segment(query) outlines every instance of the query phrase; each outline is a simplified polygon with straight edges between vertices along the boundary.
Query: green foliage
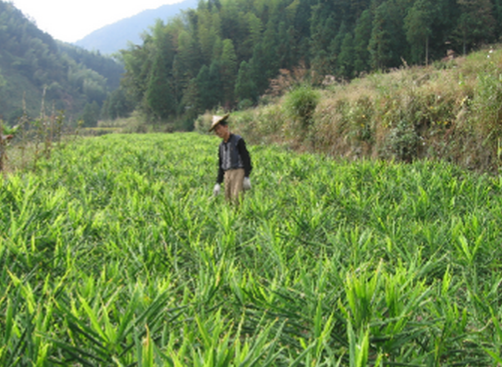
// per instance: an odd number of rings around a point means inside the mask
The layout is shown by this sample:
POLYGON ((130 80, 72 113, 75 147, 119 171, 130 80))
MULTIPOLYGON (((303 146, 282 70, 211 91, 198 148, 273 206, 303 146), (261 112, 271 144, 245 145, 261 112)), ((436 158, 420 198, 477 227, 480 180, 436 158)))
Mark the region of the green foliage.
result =
POLYGON ((95 101, 101 106, 107 95, 111 90, 118 87, 120 75, 123 71, 123 67, 114 60, 55 41, 51 36, 40 30, 29 20, 10 2, 0 1, 0 71, 0 108, 4 117, 12 121, 21 109, 33 119, 40 114, 40 100, 44 97, 46 105, 53 105, 57 109, 64 109, 68 117, 75 118, 81 113, 86 103, 91 103, 95 101))
MULTIPOLYGON (((478 78, 478 85, 476 97, 474 99, 472 105, 476 110, 479 117, 478 123, 485 132, 486 137, 496 141, 498 139, 502 139, 502 74, 498 74, 498 70, 492 70, 495 72, 480 72, 478 78)), ((489 52, 487 56, 491 56, 491 52, 489 52)))
POLYGON ((121 75, 124 73, 124 67, 118 60, 111 57, 107 57, 100 54, 99 51, 91 52, 69 44, 63 43, 59 43, 59 46, 62 52, 66 54, 78 64, 80 64, 106 78, 106 85, 108 90, 114 90, 118 88, 120 84, 121 75))
POLYGON ((374 73, 347 83, 334 83, 322 89, 315 89, 307 85, 298 84, 298 80, 306 80, 305 76, 298 79, 286 71, 273 84, 270 94, 250 110, 245 112, 248 117, 236 123, 234 129, 246 132, 245 136, 260 144, 275 142, 286 144, 294 149, 308 149, 334 156, 341 156, 353 158, 392 159, 409 162, 418 159, 443 159, 477 171, 498 172, 502 161, 502 140, 500 119, 501 93, 500 66, 502 62, 502 54, 499 47, 493 47, 470 55, 466 58, 461 57, 424 67, 414 67, 404 68, 387 73, 374 73), (281 96, 280 92, 289 91, 294 84, 301 87, 281 96), (317 95, 315 103, 311 103, 311 92, 317 95), (244 121, 253 121, 252 129, 244 121))
POLYGON ((320 99, 320 95, 319 92, 308 85, 304 84, 296 88, 286 95, 285 108, 288 114, 295 122, 299 132, 308 132, 310 126, 313 122, 313 115, 318 103, 320 99))
POLYGON ((144 45, 123 51, 126 73, 123 85, 130 90, 138 105, 144 102, 150 79, 146 77, 157 64, 154 50, 164 43, 172 50, 164 60, 167 76, 159 80, 165 90, 171 89, 175 103, 173 120, 180 118, 192 118, 195 110, 200 113, 223 106, 227 109, 242 108, 241 100, 255 101, 272 89, 270 84, 286 71, 293 72, 296 68, 304 67, 310 71, 310 81, 316 86, 325 85, 331 80, 349 80, 361 75, 379 70, 384 71, 406 65, 422 64, 442 59, 450 49, 460 54, 463 48, 470 51, 492 40, 497 31, 492 19, 498 8, 490 6, 490 0, 432 2, 428 0, 346 1, 277 0, 265 5, 264 1, 243 0, 235 2, 200 2, 197 8, 186 12, 162 25, 158 24, 151 34, 145 36, 144 45), (241 65, 247 65, 247 70, 240 70, 241 65), (208 77, 208 67, 212 76, 208 77), (192 110, 186 106, 195 106, 192 110))
POLYGON ((494 25, 495 21, 493 17, 491 0, 473 0, 475 1, 460 0, 458 2, 461 13, 454 31, 453 35, 457 38, 457 42, 462 45, 462 49, 464 56, 467 52, 470 49, 478 42, 489 42, 493 40, 494 25))
POLYGON ((101 114, 103 118, 115 120, 115 119, 120 118, 127 117, 134 109, 134 102, 132 101, 130 96, 128 96, 123 88, 119 88, 109 94, 103 105, 101 114))
POLYGON ((254 161, 253 187, 239 208, 229 207, 221 197, 212 197, 217 161, 217 137, 191 134, 110 135, 77 141, 39 164, 37 171, 12 174, 0 184, 0 293, 0 365, 78 365, 257 366, 352 366, 419 365, 494 366, 499 363, 502 346, 500 327, 500 285, 502 181, 497 178, 474 174, 447 163, 418 162, 401 164, 378 161, 335 161, 319 155, 296 154, 274 145, 249 146, 254 161))
POLYGON ((371 65, 374 70, 385 69, 392 67, 399 67, 402 63, 402 58, 407 56, 406 39, 402 32, 403 26, 403 21, 405 13, 403 8, 397 4, 398 0, 389 0, 381 3, 375 10, 372 33, 369 45, 371 65))
POLYGON ((420 139, 416 131, 414 124, 404 120, 399 120, 393 125, 389 131, 389 134, 387 138, 387 145, 386 149, 397 159, 409 162, 415 157, 417 156, 420 139))
POLYGON ((235 90, 234 92, 240 105, 242 106, 241 102, 244 100, 248 100, 252 103, 257 100, 258 96, 258 91, 256 85, 253 80, 252 75, 251 69, 249 65, 245 60, 240 65, 235 86, 235 90))
POLYGON ((425 54, 425 64, 428 64, 428 46, 429 38, 432 33, 432 24, 435 19, 434 8, 434 2, 430 0, 418 0, 409 11, 404 20, 404 27, 406 30, 406 37, 412 48, 412 55, 414 63, 420 64, 423 54, 425 54))
POLYGON ((88 127, 93 127, 97 126, 98 121, 100 117, 100 109, 98 104, 95 101, 91 103, 87 103, 84 108, 83 112, 80 118, 83 122, 83 126, 88 127))
POLYGON ((347 79, 351 79, 353 75, 354 63, 354 53, 353 38, 350 33, 346 33, 341 46, 340 53, 337 60, 338 70, 338 75, 347 79))
POLYGON ((220 61, 220 65, 221 69, 220 73, 223 91, 223 100, 226 101, 229 106, 232 106, 234 99, 234 93, 235 83, 239 66, 237 62, 237 58, 232 40, 230 39, 225 39, 223 42, 223 49, 220 61))

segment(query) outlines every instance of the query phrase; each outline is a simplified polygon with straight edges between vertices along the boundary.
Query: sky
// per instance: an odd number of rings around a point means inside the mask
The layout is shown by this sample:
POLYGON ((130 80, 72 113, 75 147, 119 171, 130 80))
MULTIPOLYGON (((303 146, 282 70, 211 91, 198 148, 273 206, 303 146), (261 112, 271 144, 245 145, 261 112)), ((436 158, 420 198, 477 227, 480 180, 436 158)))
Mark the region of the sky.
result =
POLYGON ((36 24, 39 29, 50 34, 54 38, 58 40, 70 43, 76 42, 96 30, 125 18, 130 17, 148 9, 155 9, 166 4, 173 4, 181 2, 182 0, 89 0, 82 1, 73 0, 9 0, 17 8, 22 11, 25 16, 36 24))

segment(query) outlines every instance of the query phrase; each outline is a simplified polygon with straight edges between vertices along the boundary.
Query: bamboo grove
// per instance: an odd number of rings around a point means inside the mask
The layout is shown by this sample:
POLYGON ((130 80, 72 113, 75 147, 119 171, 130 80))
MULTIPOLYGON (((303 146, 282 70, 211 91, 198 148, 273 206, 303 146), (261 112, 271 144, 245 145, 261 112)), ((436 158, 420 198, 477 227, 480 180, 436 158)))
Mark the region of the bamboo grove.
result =
POLYGON ((5 366, 390 366, 499 366, 502 362, 501 292, 502 180, 486 175, 476 175, 446 163, 416 162, 409 165, 375 161, 343 162, 314 155, 296 154, 275 146, 250 146, 254 158, 253 187, 239 208, 227 205, 222 198, 211 196, 216 172, 216 138, 190 133, 186 134, 111 135, 82 140, 54 152, 49 160, 40 163, 37 172, 19 172, 3 179, 0 188, 0 365, 5 366))
POLYGON ((192 127, 194 118, 206 110, 221 106, 227 109, 244 108, 252 105, 268 90, 270 80, 278 76, 281 69, 290 70, 301 68, 308 70, 312 83, 320 85, 327 76, 337 79, 350 79, 369 72, 407 65, 423 64, 444 58, 449 53, 464 54, 485 44, 498 41, 502 31, 502 3, 498 0, 350 0, 200 0, 198 7, 164 23, 160 20, 145 34, 143 45, 133 45, 122 53, 126 71, 122 84, 128 96, 154 119, 183 118, 187 128, 192 127))

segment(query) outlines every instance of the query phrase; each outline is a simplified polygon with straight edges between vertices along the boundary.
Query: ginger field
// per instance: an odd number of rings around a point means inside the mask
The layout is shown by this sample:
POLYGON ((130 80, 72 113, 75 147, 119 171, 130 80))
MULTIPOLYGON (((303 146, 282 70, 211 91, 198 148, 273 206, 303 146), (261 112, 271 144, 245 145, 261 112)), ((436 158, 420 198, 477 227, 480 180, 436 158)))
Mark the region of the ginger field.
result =
POLYGON ((253 187, 239 207, 227 205, 222 196, 211 196, 217 173, 217 138, 191 133, 179 134, 111 135, 82 140, 54 153, 49 161, 40 164, 36 172, 21 172, 4 177, 0 192, 0 366, 351 366, 502 366, 502 178, 476 175, 445 163, 420 162, 409 164, 364 161, 354 162, 337 161, 313 155, 302 155, 274 146, 250 146, 254 169, 251 177, 253 187))

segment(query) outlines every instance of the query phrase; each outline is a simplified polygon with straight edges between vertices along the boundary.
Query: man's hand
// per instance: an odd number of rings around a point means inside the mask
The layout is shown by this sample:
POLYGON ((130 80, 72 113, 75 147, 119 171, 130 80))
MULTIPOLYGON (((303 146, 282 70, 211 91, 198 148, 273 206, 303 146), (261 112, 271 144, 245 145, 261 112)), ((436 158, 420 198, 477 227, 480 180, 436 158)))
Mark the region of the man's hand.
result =
POLYGON ((246 190, 250 190, 251 188, 251 182, 249 177, 245 177, 243 183, 243 189, 246 190))
POLYGON ((220 184, 217 183, 217 185, 216 183, 213 189, 213 195, 215 196, 219 195, 221 189, 220 184))

